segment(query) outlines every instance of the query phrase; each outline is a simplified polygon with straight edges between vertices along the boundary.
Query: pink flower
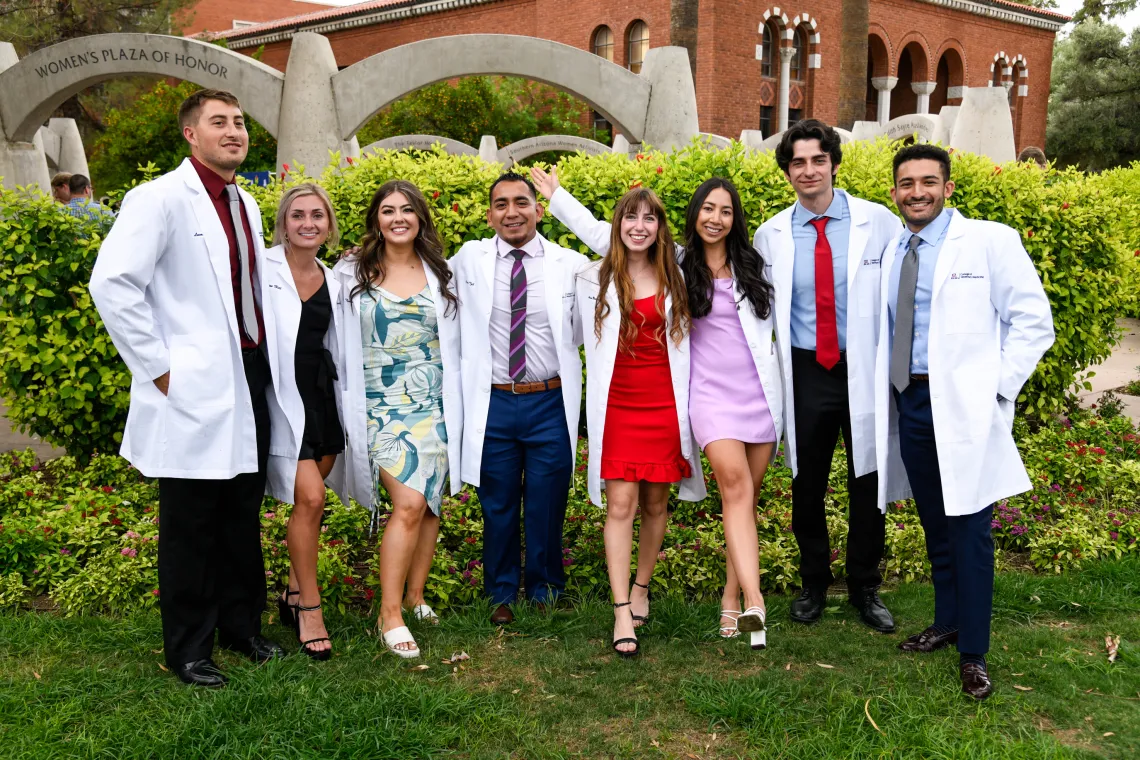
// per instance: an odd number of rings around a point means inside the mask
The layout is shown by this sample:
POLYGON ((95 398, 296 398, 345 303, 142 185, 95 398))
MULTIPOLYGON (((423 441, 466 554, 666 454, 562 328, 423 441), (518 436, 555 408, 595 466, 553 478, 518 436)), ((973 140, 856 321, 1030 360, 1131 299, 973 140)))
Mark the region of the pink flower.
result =
POLYGON ((133 548, 128 547, 124 547, 120 553, 121 555, 133 558, 137 556, 137 550, 133 548))
POLYGON ((123 535, 127 538, 132 539, 137 539, 141 535, 131 530, 129 530, 123 535))
POLYGON ((265 516, 266 519, 270 519, 271 520, 275 518, 275 513, 273 512, 266 512, 264 516, 265 516))
POLYGON ((71 551, 69 549, 65 548, 61 548, 59 551, 61 555, 66 556, 67 556, 71 555, 71 551))

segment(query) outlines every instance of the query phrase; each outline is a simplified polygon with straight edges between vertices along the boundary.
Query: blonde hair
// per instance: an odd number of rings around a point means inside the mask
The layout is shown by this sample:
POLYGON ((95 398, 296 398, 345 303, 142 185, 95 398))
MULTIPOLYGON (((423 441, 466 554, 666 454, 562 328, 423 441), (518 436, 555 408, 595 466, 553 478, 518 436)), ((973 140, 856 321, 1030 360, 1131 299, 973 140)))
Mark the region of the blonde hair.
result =
POLYGON ((325 245, 330 248, 337 246, 339 242, 339 228, 331 200, 324 188, 314 183, 302 183, 287 190, 282 196, 279 203, 276 217, 272 245, 279 245, 285 243, 285 228, 286 218, 292 202, 298 198, 308 196, 316 196, 322 201, 329 218, 329 231, 325 245))

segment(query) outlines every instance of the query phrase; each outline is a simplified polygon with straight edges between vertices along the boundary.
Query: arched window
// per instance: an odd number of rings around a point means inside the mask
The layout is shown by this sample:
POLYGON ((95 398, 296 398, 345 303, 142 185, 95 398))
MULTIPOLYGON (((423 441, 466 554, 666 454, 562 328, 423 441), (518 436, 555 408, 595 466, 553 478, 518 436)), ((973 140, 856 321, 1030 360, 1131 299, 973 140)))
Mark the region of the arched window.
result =
POLYGON ((802 81, 806 79, 808 71, 807 62, 807 54, 808 45, 807 34, 803 27, 799 27, 795 31, 793 38, 793 45, 794 53, 791 60, 790 67, 790 79, 794 81, 802 81))
POLYGON ((612 32, 608 26, 600 26, 594 33, 591 47, 594 54, 608 61, 613 62, 614 58, 614 41, 612 32))
POLYGON ((776 46, 779 37, 778 33, 771 22, 764 23, 762 38, 761 63, 761 77, 775 78, 778 73, 778 64, 775 63, 777 56, 776 46))
POLYGON ((636 21, 629 27, 627 42, 627 68, 634 73, 640 73, 647 52, 649 48, 649 38, 648 25, 642 21, 636 21))

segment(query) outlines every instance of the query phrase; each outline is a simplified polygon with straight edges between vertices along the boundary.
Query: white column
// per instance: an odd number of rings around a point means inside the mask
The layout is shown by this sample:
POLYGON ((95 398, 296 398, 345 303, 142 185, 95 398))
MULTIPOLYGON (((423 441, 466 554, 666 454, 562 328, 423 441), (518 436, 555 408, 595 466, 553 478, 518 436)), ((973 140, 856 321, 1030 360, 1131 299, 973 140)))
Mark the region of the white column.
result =
POLYGON ((917 95, 916 114, 925 114, 929 113, 930 107, 929 103, 931 94, 937 86, 937 82, 933 81, 927 82, 913 82, 911 86, 913 92, 917 95))
POLYGON ((790 66, 792 58, 796 52, 795 48, 787 47, 780 47, 779 101, 778 132, 782 132, 788 129, 789 115, 790 81, 790 66))
POLYGON ((891 91, 897 84, 899 78, 892 76, 885 76, 883 77, 873 77, 871 80, 872 85, 878 93, 878 102, 877 106, 878 116, 878 122, 885 125, 890 119, 890 111, 891 91))

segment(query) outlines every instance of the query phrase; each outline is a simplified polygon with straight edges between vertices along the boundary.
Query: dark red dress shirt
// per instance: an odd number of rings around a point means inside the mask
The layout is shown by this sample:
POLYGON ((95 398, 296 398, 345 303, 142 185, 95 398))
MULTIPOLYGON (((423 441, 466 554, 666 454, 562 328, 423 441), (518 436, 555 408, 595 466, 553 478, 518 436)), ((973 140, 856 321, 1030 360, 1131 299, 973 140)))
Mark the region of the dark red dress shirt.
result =
MULTIPOLYGON (((230 270, 238 326, 243 350, 256 348, 258 344, 245 334, 241 296, 240 265, 240 256, 226 189, 227 181, 195 158, 190 159, 214 205, 226 235, 229 246, 230 270)), ((241 218, 249 252, 250 272, 246 274, 250 278, 255 298, 256 317, 261 336, 266 335, 260 306, 257 302, 256 256, 251 227, 243 203, 241 209, 241 218)))

